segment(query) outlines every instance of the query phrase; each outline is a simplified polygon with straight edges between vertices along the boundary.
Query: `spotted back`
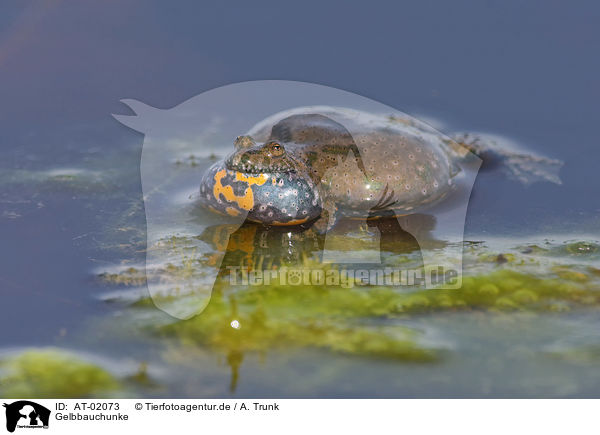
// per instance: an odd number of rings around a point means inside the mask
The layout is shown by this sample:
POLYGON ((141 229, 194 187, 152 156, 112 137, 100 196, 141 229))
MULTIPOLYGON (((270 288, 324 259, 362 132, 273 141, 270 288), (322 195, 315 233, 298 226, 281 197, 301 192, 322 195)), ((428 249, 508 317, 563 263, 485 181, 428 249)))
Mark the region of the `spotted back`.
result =
POLYGON ((296 146, 295 151, 307 165, 314 182, 319 184, 325 172, 337 165, 340 156, 344 162, 348 158, 353 158, 355 165, 366 175, 360 151, 351 133, 340 123, 322 114, 310 113, 289 116, 276 123, 272 128, 269 140, 281 141, 292 145, 292 150, 296 146))

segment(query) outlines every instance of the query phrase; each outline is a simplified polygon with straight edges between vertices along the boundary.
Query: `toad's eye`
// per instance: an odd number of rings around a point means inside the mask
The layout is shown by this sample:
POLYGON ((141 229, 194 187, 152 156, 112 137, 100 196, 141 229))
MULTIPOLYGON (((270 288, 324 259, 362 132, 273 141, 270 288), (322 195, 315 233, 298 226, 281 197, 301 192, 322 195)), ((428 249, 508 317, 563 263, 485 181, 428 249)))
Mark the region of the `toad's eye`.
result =
POLYGON ((284 150, 283 146, 276 142, 271 142, 269 145, 269 149, 271 154, 274 156, 279 156, 283 155, 284 151, 284 150))

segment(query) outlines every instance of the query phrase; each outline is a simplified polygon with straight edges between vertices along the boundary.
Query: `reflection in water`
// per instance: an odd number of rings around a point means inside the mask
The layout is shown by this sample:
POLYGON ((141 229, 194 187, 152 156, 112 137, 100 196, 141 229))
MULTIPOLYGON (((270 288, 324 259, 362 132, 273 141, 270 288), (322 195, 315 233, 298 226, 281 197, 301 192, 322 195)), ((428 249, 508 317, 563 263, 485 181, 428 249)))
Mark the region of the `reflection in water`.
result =
MULTIPOLYGON (((320 261, 326 235, 318 226, 321 221, 309 225, 290 227, 267 226, 247 221, 241 226, 230 224, 215 225, 206 228, 198 238, 203 241, 209 243, 216 253, 225 252, 219 273, 221 277, 228 273, 228 267, 236 266, 246 267, 250 270, 269 270, 277 267, 294 265, 302 266, 309 257, 320 261)), ((374 235, 370 228, 378 230, 379 235, 379 248, 383 265, 386 257, 405 254, 420 255, 420 246, 417 240, 425 241, 429 247, 443 247, 445 242, 435 239, 431 233, 435 226, 435 218, 429 215, 417 214, 398 217, 393 217, 390 210, 390 215, 367 220, 365 225, 360 226, 358 232, 349 232, 356 229, 355 220, 351 219, 342 220, 336 224, 335 232, 345 239, 342 245, 349 251, 366 245, 374 235)), ((211 260, 213 254, 209 254, 208 264, 215 264, 211 260)))
POLYGON ((216 253, 225 252, 218 276, 222 277, 229 273, 228 267, 233 266, 245 267, 251 270, 267 270, 284 265, 295 264, 301 264, 303 259, 318 251, 322 245, 322 240, 314 230, 304 227, 268 227, 247 221, 241 226, 231 224, 217 225, 206 228, 199 238, 212 246, 216 253), (238 228, 234 232, 230 232, 235 228, 238 228))
MULTIPOLYGON (((304 270, 323 269, 324 265, 320 262, 326 234, 319 230, 319 225, 307 225, 300 227, 270 227, 246 221, 241 227, 231 233, 235 226, 226 224, 207 227, 198 238, 210 244, 216 252, 225 252, 210 303, 198 317, 183 322, 194 328, 201 328, 213 346, 221 347, 231 371, 230 391, 234 392, 238 384, 240 368, 246 352, 263 352, 273 347, 301 342, 308 345, 333 349, 345 342, 363 351, 377 341, 374 333, 328 317, 328 307, 334 313, 345 308, 343 298, 336 296, 329 307, 326 301, 311 307, 297 308, 320 296, 325 300, 341 289, 314 285, 290 287, 279 283, 270 286, 240 287, 240 281, 231 284, 231 268, 246 268, 250 271, 271 271, 290 267, 304 270)), ((369 264, 369 269, 382 268, 390 264, 390 258, 409 255, 412 261, 404 263, 404 267, 414 268, 424 266, 418 241, 409 231, 418 233, 422 240, 430 239, 432 243, 443 243, 430 236, 436 220, 428 215, 413 215, 404 217, 384 216, 369 220, 358 233, 347 232, 356 228, 355 221, 349 219, 338 222, 335 229, 344 239, 346 249, 356 249, 373 237, 373 231, 379 231, 381 265, 369 264)), ((368 352, 396 353, 407 359, 426 358, 404 343, 400 346, 384 334, 379 334, 381 350, 368 352)), ((345 264, 330 264, 325 267, 343 269, 345 264)), ((359 297, 365 289, 355 291, 354 297, 359 297)), ((208 262, 212 261, 209 253, 208 262)))

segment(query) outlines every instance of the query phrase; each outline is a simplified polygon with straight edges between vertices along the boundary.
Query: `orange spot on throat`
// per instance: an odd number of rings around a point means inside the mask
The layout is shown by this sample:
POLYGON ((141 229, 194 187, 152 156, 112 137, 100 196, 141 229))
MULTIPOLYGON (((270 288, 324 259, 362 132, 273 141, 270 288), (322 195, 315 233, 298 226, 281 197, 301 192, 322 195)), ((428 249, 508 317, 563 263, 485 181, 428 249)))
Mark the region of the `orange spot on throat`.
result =
MULTIPOLYGON (((226 176, 227 172, 225 168, 216 173, 214 177, 215 183, 213 189, 213 194, 216 199, 219 199, 219 195, 223 195, 226 200, 231 203, 236 203, 241 208, 245 210, 251 210, 254 206, 254 198, 251 186, 256 185, 261 186, 268 180, 269 176, 266 174, 260 174, 256 176, 250 175, 245 175, 239 172, 235 172, 235 180, 245 182, 249 185, 245 190, 243 195, 241 196, 236 195, 231 185, 224 186, 222 183, 222 179, 226 176)), ((229 211, 230 207, 227 208, 227 213, 231 214, 229 211)))

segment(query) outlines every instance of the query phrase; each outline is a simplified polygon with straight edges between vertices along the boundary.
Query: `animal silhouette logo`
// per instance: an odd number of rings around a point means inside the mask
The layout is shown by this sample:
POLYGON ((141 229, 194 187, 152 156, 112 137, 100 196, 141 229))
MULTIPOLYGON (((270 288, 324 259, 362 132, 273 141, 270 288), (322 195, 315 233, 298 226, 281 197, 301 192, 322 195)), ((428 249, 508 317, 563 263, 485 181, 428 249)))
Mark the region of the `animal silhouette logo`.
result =
POLYGON ((6 418, 6 428, 8 432, 14 432, 16 428, 48 428, 51 411, 45 407, 35 402, 25 400, 21 400, 8 404, 4 403, 6 418))
MULTIPOLYGON (((445 284, 449 288, 461 287, 462 241, 468 201, 481 160, 476 156, 427 124, 375 101, 333 88, 305 83, 282 81, 255 81, 230 85, 208 91, 169 109, 159 109, 131 99, 121 100, 134 113, 112 116, 125 125, 145 135, 139 164, 146 222, 146 265, 147 287, 156 307, 179 319, 186 319, 201 313, 209 303, 230 239, 249 217, 274 224, 305 224, 321 210, 326 233, 321 263, 381 264, 381 245, 388 243, 388 233, 410 232, 410 245, 420 246, 422 263, 426 269, 456 271, 459 278, 445 284), (373 235, 370 245, 351 252, 339 245, 345 234, 365 230, 373 235), (223 223, 228 224, 222 242, 215 246, 197 236, 223 223), (345 216, 344 210, 354 208, 359 200, 369 205, 368 216, 345 216), (393 140, 398 129, 406 130, 412 141, 393 140), (420 213, 427 207, 429 228, 423 229, 423 219, 412 219, 420 213), (353 219, 351 228, 333 225, 345 218, 353 219), (382 223, 397 217, 397 228, 383 228, 382 223), (374 225, 366 222, 372 213, 374 218, 389 217, 374 225), (369 136, 364 127, 372 124, 379 136, 369 136), (319 176, 317 181, 306 175, 307 165, 319 176), (170 232, 173 227, 183 243, 177 243, 170 232), (291 154, 302 146, 303 158, 291 154), (287 171, 288 159, 299 165, 287 171), (437 240, 440 236, 446 241, 442 251, 437 240), (432 204, 442 195, 450 201, 432 204), (195 208, 203 197, 206 208, 195 208), (373 118, 356 118, 360 112, 373 118), (446 163, 446 152, 455 156, 446 163), (312 106, 306 104, 315 101, 324 105, 312 106), (329 203, 322 198, 326 190, 329 203), (331 112, 334 107, 348 108, 331 112), (372 199, 365 190, 373 190, 372 199)), ((427 289, 440 284, 426 281, 427 289)))

